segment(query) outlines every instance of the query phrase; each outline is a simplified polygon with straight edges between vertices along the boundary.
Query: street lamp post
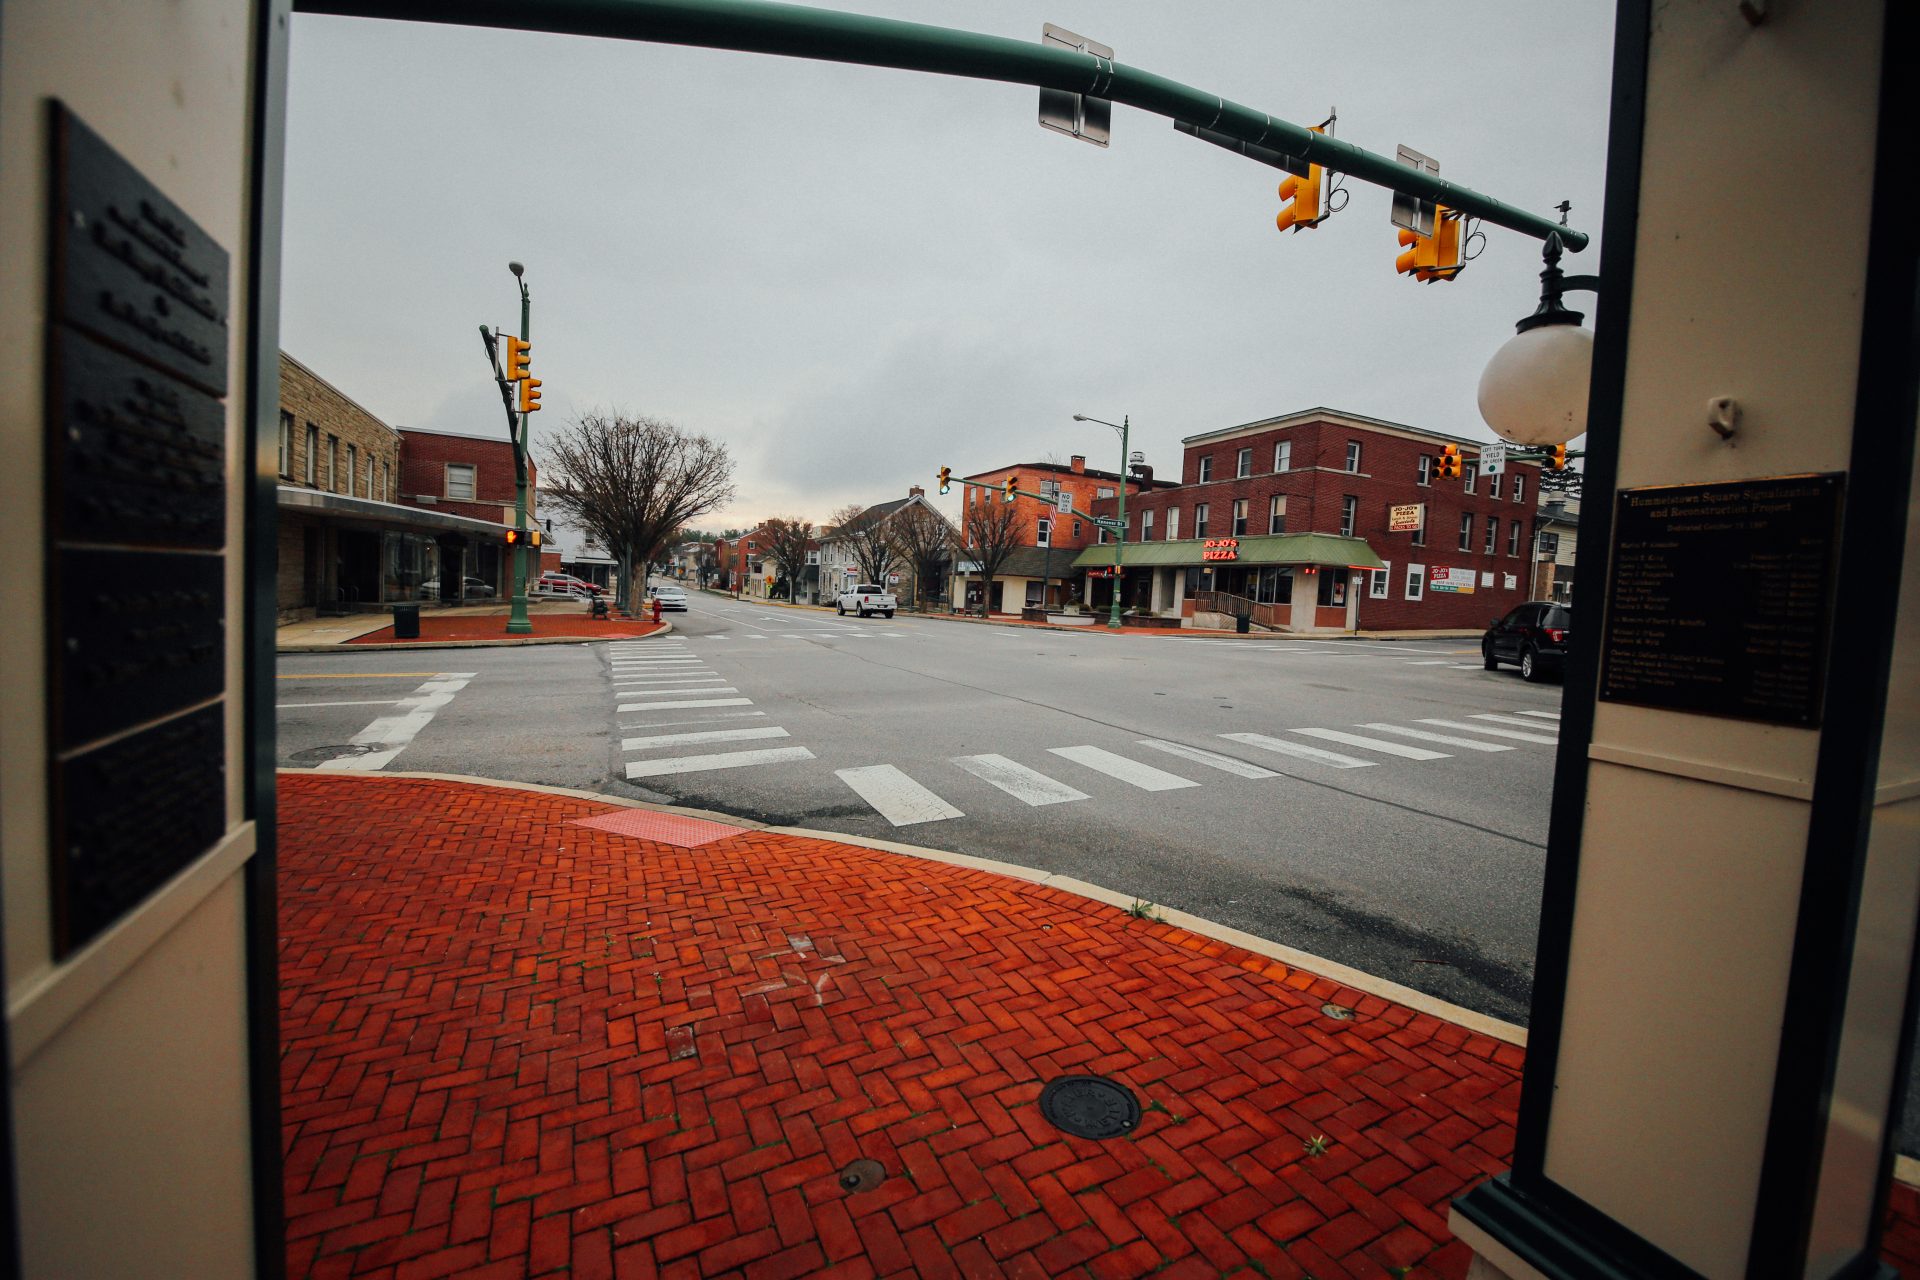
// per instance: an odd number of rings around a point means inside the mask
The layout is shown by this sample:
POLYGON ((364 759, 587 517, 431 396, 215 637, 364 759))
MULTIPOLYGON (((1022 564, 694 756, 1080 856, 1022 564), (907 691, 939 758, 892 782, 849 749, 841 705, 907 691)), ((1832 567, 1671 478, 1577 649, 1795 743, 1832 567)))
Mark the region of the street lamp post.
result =
POLYGON ((1117 518, 1120 526, 1116 533, 1114 580, 1108 627, 1115 630, 1121 627, 1121 590, 1124 579, 1124 542, 1127 530, 1126 515, 1126 488, 1130 417, 1124 414, 1122 425, 1084 415, 1074 414, 1074 421, 1093 422, 1108 426, 1119 433, 1121 444, 1119 479, 1117 490, 1117 518))
MULTIPOLYGON (((526 549, 528 522, 528 491, 527 442, 529 413, 518 413, 518 424, 512 436, 516 477, 516 527, 520 534, 514 550, 512 570, 513 580, 509 620, 506 629, 507 634, 531 634, 533 630, 528 611, 526 549)), ((518 283, 521 300, 521 341, 530 343, 530 292, 524 280, 524 265, 514 260, 507 265, 518 283)))

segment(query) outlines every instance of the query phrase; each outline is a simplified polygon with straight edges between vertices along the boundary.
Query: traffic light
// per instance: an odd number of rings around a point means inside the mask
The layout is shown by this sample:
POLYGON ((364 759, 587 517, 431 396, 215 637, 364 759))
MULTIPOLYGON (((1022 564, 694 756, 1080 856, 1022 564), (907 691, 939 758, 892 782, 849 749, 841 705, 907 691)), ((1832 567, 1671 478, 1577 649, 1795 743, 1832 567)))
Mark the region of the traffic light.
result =
POLYGON ((512 335, 506 335, 506 370, 505 381, 520 381, 530 376, 530 343, 512 335))
POLYGON ((1422 282, 1453 279, 1464 268, 1461 258, 1460 225, 1463 216, 1442 206, 1436 206, 1434 232, 1432 236, 1421 236, 1415 231, 1403 228, 1398 233, 1398 243, 1408 247, 1396 258, 1396 272, 1410 274, 1422 282))
POLYGON ((1564 443, 1553 446, 1547 463, 1551 469, 1557 471, 1567 469, 1567 448, 1564 443))
POLYGON ((527 531, 510 528, 505 531, 505 544, 510 549, 527 545, 527 531))
POLYGON ((1004 483, 1003 494, 1003 501, 1010 503, 1014 501, 1018 483, 1018 475, 1010 475, 1004 483))
POLYGON ((539 410, 541 406, 539 389, 542 385, 542 380, 528 376, 520 382, 518 409, 523 414, 539 410))
MULTIPOLYGON (((1322 165, 1310 163, 1305 176, 1291 174, 1278 185, 1278 194, 1281 199, 1290 203, 1280 211, 1276 218, 1276 227, 1281 231, 1315 227, 1325 218, 1321 211, 1323 183, 1326 174, 1322 165)), ((1316 126, 1310 132, 1321 133, 1325 130, 1316 126)))
POLYGON ((943 465, 938 472, 938 492, 943 495, 949 493, 951 468, 943 465))
POLYGON ((1439 472, 1442 477, 1459 477, 1463 474, 1460 450, 1457 445, 1447 444, 1439 460, 1439 472))

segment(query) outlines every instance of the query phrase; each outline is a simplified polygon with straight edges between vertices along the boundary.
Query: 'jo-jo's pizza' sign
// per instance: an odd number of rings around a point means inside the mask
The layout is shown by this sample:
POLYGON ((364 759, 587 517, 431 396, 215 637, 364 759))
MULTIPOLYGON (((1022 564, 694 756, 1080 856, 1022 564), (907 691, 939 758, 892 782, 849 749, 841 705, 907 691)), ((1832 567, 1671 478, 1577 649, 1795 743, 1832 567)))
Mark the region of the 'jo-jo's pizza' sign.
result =
POLYGON ((1235 538, 1206 539, 1203 546, 1203 561, 1228 561, 1237 560, 1239 541, 1235 538))

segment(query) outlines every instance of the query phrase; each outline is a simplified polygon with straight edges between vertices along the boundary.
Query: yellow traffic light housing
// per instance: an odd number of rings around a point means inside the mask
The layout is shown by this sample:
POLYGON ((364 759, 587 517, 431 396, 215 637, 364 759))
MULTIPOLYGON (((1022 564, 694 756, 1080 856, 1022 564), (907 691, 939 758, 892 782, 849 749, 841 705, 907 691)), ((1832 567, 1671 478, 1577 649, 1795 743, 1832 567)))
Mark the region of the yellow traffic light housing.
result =
POLYGON ((1567 448, 1565 444, 1560 444, 1553 447, 1549 462, 1550 468, 1557 471, 1567 468, 1567 448))
POLYGON ((1440 459, 1439 471, 1442 477, 1458 478, 1463 474, 1461 455, 1458 445, 1446 444, 1440 459))
MULTIPOLYGON (((1324 166, 1309 163, 1307 175, 1290 174, 1278 185, 1278 194, 1281 200, 1288 203, 1276 216, 1276 227, 1282 231, 1316 227, 1326 216, 1322 211, 1322 190, 1325 178, 1324 166)), ((1310 132, 1323 133, 1325 128, 1315 127, 1310 132)))
POLYGON ((951 468, 943 465, 938 472, 938 492, 943 495, 949 493, 951 468))
POLYGON ((1396 258, 1396 272, 1410 274, 1419 281, 1451 280, 1463 270, 1461 227, 1465 215, 1442 206, 1436 206, 1433 236, 1423 236, 1409 228, 1398 231, 1398 242, 1407 248, 1396 258))
POLYGON ((1010 502, 1014 501, 1018 483, 1018 475, 1010 475, 1004 483, 1003 492, 1003 501, 1010 502))
POLYGON ((543 385, 542 380, 529 376, 520 381, 518 409, 523 414, 538 411, 541 407, 540 401, 541 395, 539 388, 543 385))
POLYGON ((1406 247, 1396 258, 1395 272, 1412 275, 1417 279, 1428 280, 1437 260, 1437 248, 1434 237, 1422 236, 1415 231, 1402 228, 1398 233, 1398 243, 1406 247))
POLYGON ((530 376, 530 343, 512 335, 506 335, 506 368, 505 381, 520 381, 530 376))

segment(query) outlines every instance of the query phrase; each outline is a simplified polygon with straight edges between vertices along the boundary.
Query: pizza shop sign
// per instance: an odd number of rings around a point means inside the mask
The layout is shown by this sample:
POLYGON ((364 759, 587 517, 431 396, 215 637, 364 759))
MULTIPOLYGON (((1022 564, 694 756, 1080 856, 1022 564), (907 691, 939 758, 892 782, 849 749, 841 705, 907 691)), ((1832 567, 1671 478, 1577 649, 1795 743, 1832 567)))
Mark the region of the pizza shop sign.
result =
POLYGON ((1233 538, 1206 539, 1203 546, 1203 561, 1233 561, 1238 559, 1238 539, 1233 538))

